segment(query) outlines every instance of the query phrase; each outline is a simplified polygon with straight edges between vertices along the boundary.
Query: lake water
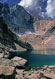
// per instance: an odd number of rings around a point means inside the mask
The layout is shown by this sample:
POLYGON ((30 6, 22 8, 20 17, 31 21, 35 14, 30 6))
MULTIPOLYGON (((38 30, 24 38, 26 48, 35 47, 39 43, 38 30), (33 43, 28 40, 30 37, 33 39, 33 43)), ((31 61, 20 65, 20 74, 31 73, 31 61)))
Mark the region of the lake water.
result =
POLYGON ((41 51, 30 51, 22 52, 18 52, 14 55, 17 56, 24 58, 28 60, 30 66, 33 67, 41 66, 46 65, 55 65, 55 50, 48 50, 44 51, 45 50, 41 51))

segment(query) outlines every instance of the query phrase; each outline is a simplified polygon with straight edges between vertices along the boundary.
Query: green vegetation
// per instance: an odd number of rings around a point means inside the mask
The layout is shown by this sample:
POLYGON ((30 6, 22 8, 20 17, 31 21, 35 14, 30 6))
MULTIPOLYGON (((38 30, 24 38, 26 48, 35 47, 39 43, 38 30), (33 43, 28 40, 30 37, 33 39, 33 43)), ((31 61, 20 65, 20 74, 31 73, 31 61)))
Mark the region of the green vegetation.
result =
POLYGON ((28 73, 32 73, 31 74, 35 73, 30 70, 24 72, 28 73))

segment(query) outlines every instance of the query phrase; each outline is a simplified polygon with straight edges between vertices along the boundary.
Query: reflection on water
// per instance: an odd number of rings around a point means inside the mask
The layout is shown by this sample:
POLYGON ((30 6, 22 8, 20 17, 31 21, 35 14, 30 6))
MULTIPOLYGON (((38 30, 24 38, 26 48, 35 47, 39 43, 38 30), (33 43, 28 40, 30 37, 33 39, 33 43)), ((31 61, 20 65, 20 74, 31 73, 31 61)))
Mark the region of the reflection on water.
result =
MULTIPOLYGON (((33 67, 46 65, 55 65, 55 50, 51 50, 43 51, 45 50, 41 51, 32 51, 20 52, 16 52, 15 56, 17 56, 27 59, 29 61, 29 65, 33 67)), ((13 58, 13 55, 12 56, 13 58)))
POLYGON ((35 54, 39 54, 50 55, 55 55, 55 50, 51 49, 52 50, 43 50, 33 51, 31 52, 35 54))

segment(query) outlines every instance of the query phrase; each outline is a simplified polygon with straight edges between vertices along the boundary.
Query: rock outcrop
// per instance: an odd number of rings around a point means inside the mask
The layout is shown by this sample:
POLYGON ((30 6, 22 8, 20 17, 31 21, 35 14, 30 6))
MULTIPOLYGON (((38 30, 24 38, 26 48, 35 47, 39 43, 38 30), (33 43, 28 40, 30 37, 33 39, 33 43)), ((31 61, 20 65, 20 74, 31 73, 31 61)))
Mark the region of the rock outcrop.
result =
POLYGON ((31 44, 33 48, 33 49, 38 50, 42 50, 51 49, 55 49, 55 42, 54 44, 55 40, 55 20, 40 20, 36 19, 34 22, 34 26, 35 32, 34 34, 24 34, 19 38, 22 40, 31 44))
POLYGON ((20 69, 26 69, 24 68, 28 67, 28 61, 25 59, 18 57, 14 57, 14 58, 10 60, 5 58, 0 58, 0 65, 6 66, 10 66, 20 69))
POLYGON ((43 33, 47 31, 49 29, 55 26, 55 20, 40 20, 36 19, 34 23, 34 28, 36 33, 39 32, 39 34, 43 34, 40 32, 44 32, 43 33))
POLYGON ((13 57, 15 58, 11 59, 14 64, 14 66, 21 69, 27 67, 28 67, 28 61, 22 58, 18 57, 13 57))
POLYGON ((14 67, 14 64, 11 60, 3 58, 0 58, 0 65, 6 66, 10 66, 14 67))
POLYGON ((10 13, 8 4, 7 3, 3 3, 5 4, 0 3, 0 15, 10 13))
POLYGON ((0 65, 0 78, 5 79, 15 79, 15 68, 10 66, 6 66, 0 65))
POLYGON ((33 23, 33 17, 27 12, 26 11, 24 8, 19 5, 14 5, 10 7, 9 8, 8 4, 4 3, 6 4, 1 4, 0 2, 0 16, 1 14, 4 18, 4 19, 9 27, 14 31, 17 33, 22 34, 27 32, 31 32, 29 31, 34 32, 33 23))
POLYGON ((9 29, 11 28, 8 28, 8 26, 3 18, 4 17, 0 17, 0 52, 4 51, 4 52, 9 51, 12 47, 12 49, 16 50, 16 45, 14 44, 16 44, 22 47, 23 48, 28 49, 26 50, 32 49, 32 47, 29 43, 21 41, 20 39, 19 41, 19 37, 14 33, 9 29), (7 51, 5 51, 5 50, 6 50, 7 51))
MULTIPOLYGON (((7 59, 2 57, 2 59, 0 56, 0 78, 5 79, 18 79, 16 78, 18 74, 22 74, 20 72, 22 72, 23 73, 26 68, 29 67, 28 62, 28 61, 24 59, 19 57, 15 57, 12 59, 7 59), (19 71, 19 70, 20 70, 21 71, 19 71)), ((22 75, 21 78, 23 78, 22 75)), ((20 78, 19 76, 18 78, 20 78)))
MULTIPOLYGON (((12 64, 12 66, 5 64, 7 65, 4 65, 0 64, 0 78, 5 79, 55 79, 55 66, 54 65, 52 66, 45 66, 41 67, 31 68, 31 69, 26 71, 24 67, 24 69, 22 68, 21 70, 18 66, 18 69, 17 67, 15 68, 12 64)), ((17 60, 22 58, 16 57, 11 60, 10 61, 14 60, 18 61, 16 60, 20 61, 21 60, 17 60)), ((5 62, 8 63, 8 62, 9 61, 5 62)), ((6 58, 5 60, 7 60, 6 58)), ((5 63, 4 61, 3 63, 5 63)), ((2 60, 1 61, 2 63, 2 60)))

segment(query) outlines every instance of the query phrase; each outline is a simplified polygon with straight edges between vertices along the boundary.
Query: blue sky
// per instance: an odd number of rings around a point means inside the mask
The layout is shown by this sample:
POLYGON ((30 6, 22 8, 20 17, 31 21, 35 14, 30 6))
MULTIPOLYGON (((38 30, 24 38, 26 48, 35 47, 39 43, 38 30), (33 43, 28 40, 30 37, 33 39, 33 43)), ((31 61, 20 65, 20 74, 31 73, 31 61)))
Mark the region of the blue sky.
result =
POLYGON ((42 7, 42 11, 45 12, 46 12, 47 0, 45 0, 43 3, 42 7))
POLYGON ((6 1, 9 5, 9 6, 13 4, 17 4, 21 1, 19 0, 8 0, 6 1))

